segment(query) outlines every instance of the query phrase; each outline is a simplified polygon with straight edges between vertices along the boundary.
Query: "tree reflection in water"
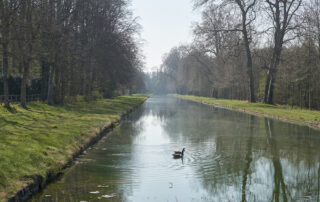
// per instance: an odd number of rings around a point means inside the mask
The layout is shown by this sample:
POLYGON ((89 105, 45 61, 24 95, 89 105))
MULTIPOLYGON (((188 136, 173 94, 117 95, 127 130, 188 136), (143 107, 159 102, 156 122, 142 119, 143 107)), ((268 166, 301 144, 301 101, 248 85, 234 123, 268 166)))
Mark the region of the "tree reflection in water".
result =
POLYGON ((246 164, 245 168, 243 173, 244 173, 242 181, 242 200, 240 201, 245 202, 246 200, 246 190, 247 180, 251 163, 252 161, 252 141, 253 137, 252 137, 254 133, 254 126, 253 121, 254 123, 254 117, 252 116, 250 116, 249 126, 250 130, 250 135, 247 141, 247 153, 245 158, 246 164))
POLYGON ((282 170, 282 166, 280 160, 279 151, 278 149, 274 131, 273 124, 269 119, 265 119, 265 125, 267 137, 271 150, 273 166, 274 166, 274 187, 272 199, 275 201, 279 201, 279 198, 282 192, 282 197, 283 201, 287 201, 286 191, 286 187, 283 176, 282 170))
POLYGON ((223 109, 215 108, 170 97, 152 97, 141 108, 131 115, 114 131, 112 136, 102 141, 91 150, 84 158, 93 160, 75 166, 59 182, 49 186, 45 192, 33 201, 50 201, 45 198, 46 193, 60 201, 66 200, 77 201, 83 200, 92 201, 96 197, 88 192, 97 190, 97 186, 107 184, 108 188, 100 191, 110 195, 116 193, 117 197, 110 199, 116 201, 187 201, 297 201, 308 199, 319 202, 320 170, 319 164, 320 154, 320 132, 309 128, 223 109), (186 146, 186 151, 183 161, 172 159, 171 155, 173 150, 181 149, 186 146))

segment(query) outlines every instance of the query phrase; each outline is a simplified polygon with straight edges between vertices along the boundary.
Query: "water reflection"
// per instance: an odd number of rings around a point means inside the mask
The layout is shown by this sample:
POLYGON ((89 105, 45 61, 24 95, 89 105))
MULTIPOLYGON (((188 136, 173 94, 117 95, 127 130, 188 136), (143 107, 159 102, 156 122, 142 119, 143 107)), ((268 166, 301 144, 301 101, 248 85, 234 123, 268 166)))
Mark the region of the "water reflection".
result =
POLYGON ((41 194, 35 197, 32 201, 99 201, 103 200, 114 201, 299 201, 304 200, 319 201, 319 175, 320 171, 319 160, 320 133, 309 128, 221 109, 214 108, 170 97, 152 97, 140 109, 131 115, 114 131, 110 137, 103 140, 90 151, 79 159, 78 164, 68 171, 61 180, 51 185, 41 194), (186 148, 184 159, 172 159, 172 150, 180 150, 186 148))

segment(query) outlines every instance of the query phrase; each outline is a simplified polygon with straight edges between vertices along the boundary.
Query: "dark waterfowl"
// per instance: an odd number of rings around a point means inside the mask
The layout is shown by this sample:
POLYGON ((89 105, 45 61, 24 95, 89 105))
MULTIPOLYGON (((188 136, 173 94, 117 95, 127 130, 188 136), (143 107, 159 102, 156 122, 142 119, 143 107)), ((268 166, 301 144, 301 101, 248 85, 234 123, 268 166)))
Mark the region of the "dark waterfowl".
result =
POLYGON ((174 158, 182 158, 184 154, 185 148, 183 148, 181 152, 179 151, 174 151, 174 153, 172 154, 174 158))

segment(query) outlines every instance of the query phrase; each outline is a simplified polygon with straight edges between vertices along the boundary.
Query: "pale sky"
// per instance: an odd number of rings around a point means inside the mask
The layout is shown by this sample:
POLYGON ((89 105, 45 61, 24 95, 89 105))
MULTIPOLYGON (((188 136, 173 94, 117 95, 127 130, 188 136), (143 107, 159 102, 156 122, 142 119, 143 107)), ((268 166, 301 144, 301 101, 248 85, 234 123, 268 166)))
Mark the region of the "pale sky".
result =
POLYGON ((132 0, 132 8, 135 16, 139 17, 138 21, 142 26, 141 38, 145 41, 142 49, 145 57, 145 71, 152 71, 153 66, 159 67, 162 62, 162 55, 169 52, 172 47, 187 43, 192 41, 192 32, 191 27, 193 22, 200 21, 200 13, 197 11, 193 11, 193 5, 192 0, 132 0))

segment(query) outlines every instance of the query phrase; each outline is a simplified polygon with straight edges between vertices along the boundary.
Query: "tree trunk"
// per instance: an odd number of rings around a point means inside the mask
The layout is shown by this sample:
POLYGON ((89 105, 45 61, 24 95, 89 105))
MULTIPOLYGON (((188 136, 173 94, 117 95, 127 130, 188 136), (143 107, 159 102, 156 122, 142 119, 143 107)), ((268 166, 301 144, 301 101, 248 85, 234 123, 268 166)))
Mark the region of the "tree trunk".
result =
POLYGON ((276 75, 278 67, 280 63, 280 59, 282 50, 282 45, 283 43, 281 41, 280 45, 277 45, 275 46, 271 64, 269 68, 269 70, 267 74, 267 78, 265 88, 265 92, 264 103, 269 104, 274 104, 274 86, 276 79, 276 75))
POLYGON ((48 88, 48 93, 47 97, 48 103, 49 105, 53 105, 54 104, 53 97, 53 80, 55 68, 54 69, 55 65, 52 65, 52 66, 49 79, 48 88))
POLYGON ((41 73, 41 99, 43 102, 47 99, 48 91, 48 87, 49 73, 50 67, 48 63, 43 61, 42 60, 41 68, 42 72, 41 73))
POLYGON ((30 66, 29 62, 24 62, 23 65, 23 75, 21 83, 21 87, 20 100, 21 105, 23 108, 27 108, 27 104, 26 106, 27 100, 26 98, 27 94, 26 89, 28 73, 29 73, 29 64, 30 66))
POLYGON ((67 85, 66 86, 67 82, 66 83, 67 79, 64 77, 66 77, 66 73, 62 72, 61 73, 61 80, 60 78, 61 85, 61 89, 60 93, 61 91, 60 98, 60 104, 64 105, 65 101, 65 97, 67 85))
POLYGON ((9 69, 8 60, 8 45, 9 44, 5 43, 3 45, 3 81, 4 99, 5 107, 9 109, 10 107, 9 97, 8 80, 8 67, 9 69))
POLYGON ((250 99, 249 101, 253 103, 256 102, 255 94, 254 89, 255 91, 254 84, 254 79, 252 67, 252 56, 250 46, 250 42, 248 36, 246 21, 246 13, 243 13, 243 25, 242 31, 244 39, 245 46, 247 59, 247 72, 249 79, 249 89, 250 99))
POLYGON ((270 69, 267 74, 267 78, 265 88, 265 90, 264 103, 269 104, 273 104, 273 96, 274 84, 274 80, 272 70, 270 69))
POLYGON ((308 107, 310 111, 312 107, 311 106, 311 92, 310 83, 309 81, 308 90, 308 107))

